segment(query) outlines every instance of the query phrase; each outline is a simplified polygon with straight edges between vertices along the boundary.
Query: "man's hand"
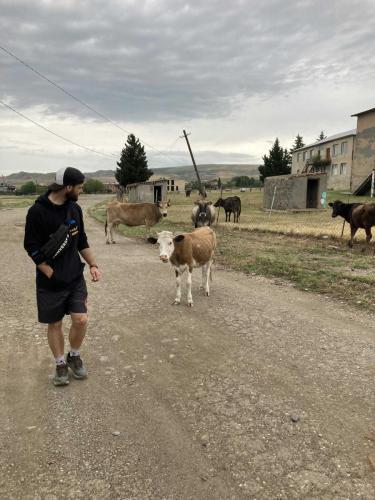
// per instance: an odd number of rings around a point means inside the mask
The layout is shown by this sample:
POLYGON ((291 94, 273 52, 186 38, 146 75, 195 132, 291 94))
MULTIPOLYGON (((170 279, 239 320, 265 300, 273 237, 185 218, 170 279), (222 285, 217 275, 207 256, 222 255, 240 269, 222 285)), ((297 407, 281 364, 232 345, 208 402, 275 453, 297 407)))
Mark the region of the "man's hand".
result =
POLYGON ((101 274, 99 270, 96 266, 92 266, 91 268, 90 266, 90 273, 92 277, 92 281, 96 282, 100 280, 101 276, 101 274))
POLYGON ((53 268, 49 265, 44 262, 45 263, 42 263, 37 266, 40 271, 44 274, 50 279, 52 276, 54 272, 53 268))

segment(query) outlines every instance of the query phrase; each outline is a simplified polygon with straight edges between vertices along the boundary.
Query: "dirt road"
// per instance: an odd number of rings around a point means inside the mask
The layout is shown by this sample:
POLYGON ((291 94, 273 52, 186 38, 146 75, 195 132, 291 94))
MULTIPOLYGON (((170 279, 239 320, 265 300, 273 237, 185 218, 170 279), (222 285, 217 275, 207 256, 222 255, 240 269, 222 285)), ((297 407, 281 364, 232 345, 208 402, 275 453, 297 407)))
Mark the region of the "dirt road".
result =
MULTIPOLYGON (((0 211, 0 265, 1 271, 0 294, 0 497, 8 499, 253 499, 374 499, 375 477, 367 456, 375 451, 375 354, 374 317, 330 300, 261 278, 216 269, 210 299, 199 295, 199 272, 193 278, 194 309, 186 308, 186 293, 181 306, 171 306, 174 295, 174 274, 170 267, 159 262, 156 248, 118 236, 118 245, 106 246, 102 225, 86 217, 87 233, 103 273, 102 283, 88 283, 90 326, 82 355, 90 374, 86 381, 72 380, 69 386, 56 389, 51 383, 53 361, 47 346, 44 328, 36 320, 34 267, 22 248, 25 209, 0 211)), ((96 197, 81 199, 83 208, 98 201, 96 197)))

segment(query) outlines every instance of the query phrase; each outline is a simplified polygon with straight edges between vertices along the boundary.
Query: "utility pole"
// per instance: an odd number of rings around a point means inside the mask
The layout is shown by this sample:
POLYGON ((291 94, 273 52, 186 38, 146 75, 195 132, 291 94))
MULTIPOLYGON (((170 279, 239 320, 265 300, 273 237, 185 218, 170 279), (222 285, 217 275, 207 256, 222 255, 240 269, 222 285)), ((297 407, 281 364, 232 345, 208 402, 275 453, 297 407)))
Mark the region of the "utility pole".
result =
POLYGON ((199 174, 195 161, 190 145, 188 138, 188 136, 191 133, 187 134, 185 130, 183 130, 184 137, 186 141, 189 151, 192 161, 194 167, 198 182, 199 192, 204 199, 206 195, 204 188, 203 190, 203 188, 199 174))

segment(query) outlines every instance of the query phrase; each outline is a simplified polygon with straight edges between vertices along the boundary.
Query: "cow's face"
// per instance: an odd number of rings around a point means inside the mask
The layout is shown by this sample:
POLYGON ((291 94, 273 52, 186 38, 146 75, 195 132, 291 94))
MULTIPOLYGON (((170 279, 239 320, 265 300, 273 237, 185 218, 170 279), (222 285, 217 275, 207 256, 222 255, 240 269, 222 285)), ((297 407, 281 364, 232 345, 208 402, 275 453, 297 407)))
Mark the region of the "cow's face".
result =
POLYGON ((159 209, 162 216, 165 217, 167 216, 167 207, 170 206, 170 200, 167 201, 169 202, 158 202, 156 203, 159 209))
POLYGON ((337 200, 332 203, 327 204, 332 208, 332 217, 334 218, 343 214, 344 203, 339 200, 337 200))
POLYGON ((148 242, 159 245, 159 256, 161 261, 165 263, 169 262, 169 260, 174 250, 174 240, 173 233, 168 231, 163 231, 157 234, 157 238, 148 238, 148 242))
POLYGON ((221 198, 219 198, 214 205, 215 207, 219 207, 223 206, 223 199, 221 198))
POLYGON ((211 213, 209 208, 209 205, 213 205, 211 201, 208 202, 200 201, 195 203, 198 205, 198 211, 196 217, 196 227, 210 226, 211 222, 211 213))

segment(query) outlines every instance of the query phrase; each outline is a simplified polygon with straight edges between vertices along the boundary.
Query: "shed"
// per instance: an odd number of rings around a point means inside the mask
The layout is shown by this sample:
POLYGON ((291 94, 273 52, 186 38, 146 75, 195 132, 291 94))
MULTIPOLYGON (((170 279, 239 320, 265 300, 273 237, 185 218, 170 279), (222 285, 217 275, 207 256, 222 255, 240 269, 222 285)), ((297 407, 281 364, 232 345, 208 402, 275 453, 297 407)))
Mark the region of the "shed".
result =
POLYGON ((263 204, 263 208, 268 209, 272 208, 275 210, 293 210, 316 209, 326 208, 327 173, 315 173, 313 174, 303 174, 287 175, 267 177, 264 184, 263 204))
POLYGON ((131 184, 127 184, 128 201, 132 203, 143 202, 155 203, 159 201, 163 202, 167 201, 167 182, 164 180, 158 180, 156 181, 149 181, 131 184))

